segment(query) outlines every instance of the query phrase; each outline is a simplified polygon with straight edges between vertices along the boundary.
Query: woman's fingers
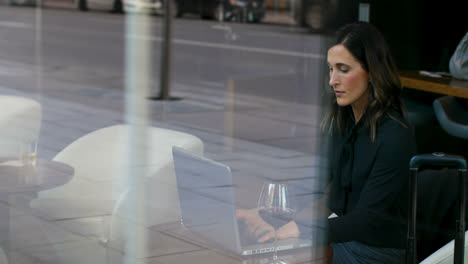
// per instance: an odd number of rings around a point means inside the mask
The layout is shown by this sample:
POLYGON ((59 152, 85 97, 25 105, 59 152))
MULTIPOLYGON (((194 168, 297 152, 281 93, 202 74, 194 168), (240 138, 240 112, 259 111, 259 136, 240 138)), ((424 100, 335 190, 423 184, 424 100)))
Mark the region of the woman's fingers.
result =
MULTIPOLYGON (((247 210, 239 209, 236 212, 236 217, 244 221, 247 225, 247 232, 254 237, 257 238, 258 242, 263 243, 267 241, 275 239, 275 233, 273 227, 265 222, 259 215, 256 209, 247 210)), ((299 237, 299 230, 295 222, 291 221, 277 230, 277 239, 284 239, 292 237, 299 237)))
POLYGON ((256 209, 244 210, 246 209, 237 209, 236 212, 236 217, 239 219, 243 220, 250 221, 255 218, 258 214, 256 209))
MULTIPOLYGON (((278 240, 290 238, 295 237, 299 237, 300 233, 298 228, 295 222, 293 221, 292 221, 287 224, 281 227, 277 230, 277 238, 278 240)), ((263 234, 260 234, 258 241, 258 242, 263 243, 267 241, 271 240, 275 238, 275 233, 273 229, 274 228, 270 228, 267 233, 263 234)))
POLYGON ((280 239, 284 239, 294 237, 299 237, 300 233, 299 228, 298 230, 297 224, 293 221, 290 222, 284 225, 277 230, 277 238, 280 239))
POLYGON ((247 231, 250 235, 256 239, 262 238, 263 236, 267 236, 265 240, 266 242, 270 238, 272 233, 274 234, 274 230, 271 225, 267 224, 259 215, 257 209, 252 209, 248 210, 238 209, 236 212, 236 216, 239 220, 243 220, 247 225, 247 231))
POLYGON ((249 211, 242 209, 237 209, 236 212, 236 217, 239 219, 245 219, 247 216, 247 212, 249 211))
POLYGON ((267 233, 274 231, 274 229, 268 224, 262 220, 263 221, 258 221, 255 226, 253 233, 256 238, 258 238, 262 236, 267 233))
POLYGON ((275 236, 275 234, 274 230, 269 230, 271 231, 267 231, 267 233, 260 237, 258 240, 259 243, 263 243, 268 241, 270 240, 274 240, 275 236))

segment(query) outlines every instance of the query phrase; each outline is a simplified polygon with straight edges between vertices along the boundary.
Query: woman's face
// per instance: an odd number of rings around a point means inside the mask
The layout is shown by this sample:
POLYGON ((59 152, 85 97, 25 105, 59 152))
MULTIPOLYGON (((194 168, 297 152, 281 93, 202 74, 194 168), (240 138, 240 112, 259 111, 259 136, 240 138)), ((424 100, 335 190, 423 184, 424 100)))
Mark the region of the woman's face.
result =
POLYGON ((369 76, 366 70, 364 70, 359 62, 348 50, 344 45, 340 44, 331 47, 328 51, 328 55, 327 59, 329 68, 330 80, 329 84, 333 87, 337 101, 338 106, 346 106, 351 105, 355 113, 363 110, 367 105, 369 101, 369 76))

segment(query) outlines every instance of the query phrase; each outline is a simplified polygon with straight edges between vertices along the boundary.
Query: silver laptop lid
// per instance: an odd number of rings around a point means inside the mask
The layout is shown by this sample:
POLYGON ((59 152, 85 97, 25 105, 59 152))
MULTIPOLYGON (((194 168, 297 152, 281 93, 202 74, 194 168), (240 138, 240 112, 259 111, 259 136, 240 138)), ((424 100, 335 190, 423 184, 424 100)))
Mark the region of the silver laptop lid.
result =
POLYGON ((238 227, 235 212, 236 212, 234 194, 234 189, 232 183, 231 171, 229 167, 225 165, 203 157, 198 156, 188 151, 177 147, 173 147, 174 164, 176 175, 181 212, 184 225, 193 232, 215 243, 222 248, 235 253, 241 253, 241 248, 238 227))

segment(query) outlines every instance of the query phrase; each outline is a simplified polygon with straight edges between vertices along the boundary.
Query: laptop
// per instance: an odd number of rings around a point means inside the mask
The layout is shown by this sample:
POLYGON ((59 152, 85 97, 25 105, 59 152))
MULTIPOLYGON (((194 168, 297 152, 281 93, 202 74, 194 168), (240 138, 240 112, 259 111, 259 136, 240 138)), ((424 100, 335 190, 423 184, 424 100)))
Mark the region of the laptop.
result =
MULTIPOLYGON (((244 225, 242 221, 237 222, 236 213, 234 187, 232 183, 232 175, 229 167, 221 163, 202 157, 178 147, 173 147, 173 156, 179 196, 182 219, 183 225, 193 233, 201 237, 216 246, 229 251, 237 255, 246 256, 260 254, 274 251, 274 243, 258 243, 251 237, 247 233, 244 225)), ((280 240, 277 243, 277 251, 286 250, 312 246, 311 240, 295 238, 280 240)))

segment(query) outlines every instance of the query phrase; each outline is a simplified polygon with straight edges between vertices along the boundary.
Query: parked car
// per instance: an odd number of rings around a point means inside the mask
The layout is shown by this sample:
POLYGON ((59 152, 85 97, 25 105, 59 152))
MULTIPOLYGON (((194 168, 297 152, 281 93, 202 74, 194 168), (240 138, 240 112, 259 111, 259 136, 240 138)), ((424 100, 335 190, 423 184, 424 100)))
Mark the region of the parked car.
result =
POLYGON ((203 18, 214 18, 216 9, 218 8, 218 3, 221 1, 215 0, 175 0, 176 7, 175 9, 175 13, 177 17, 182 17, 184 13, 192 13, 199 14, 203 18))
POLYGON ((93 10, 106 10, 118 13, 121 13, 123 9, 122 6, 122 0, 73 0, 74 3, 77 8, 82 11, 86 11, 90 9, 93 10))
MULTIPOLYGON (((172 16, 181 17, 186 13, 191 13, 198 14, 205 19, 214 19, 220 21, 235 21, 258 22, 265 16, 265 9, 264 0, 170 0, 172 3, 172 16)), ((165 0, 123 0, 123 10, 126 12, 141 12, 163 14, 165 10, 165 0)), ((77 0, 80 1, 92 1, 90 0, 77 0)), ((100 0, 103 1, 110 1, 108 0, 100 0)))
POLYGON ((33 5, 33 6, 37 4, 35 0, 9 0, 6 2, 10 5, 33 5))
MULTIPOLYGON (((138 12, 153 13, 151 14, 163 12, 164 5, 164 1, 162 0, 122 0, 123 2, 123 8, 124 12, 138 12)), ((172 6, 176 7, 175 4, 172 6)))
MULTIPOLYGON (((181 17, 184 12, 186 13, 188 12, 201 13, 203 17, 210 18, 212 10, 215 6, 215 2, 219 0, 196 1, 196 0, 185 2, 180 1, 176 0, 170 0, 172 4, 172 16, 181 17), (182 5, 182 9, 180 8, 182 5)), ((123 0, 123 8, 125 12, 141 12, 155 14, 164 14, 166 6, 166 0, 123 0)))
POLYGON ((202 18, 209 19, 215 19, 219 21, 236 21, 259 22, 265 16, 265 7, 264 0, 176 0, 176 16, 181 17, 185 13, 193 13, 200 14, 202 18))

